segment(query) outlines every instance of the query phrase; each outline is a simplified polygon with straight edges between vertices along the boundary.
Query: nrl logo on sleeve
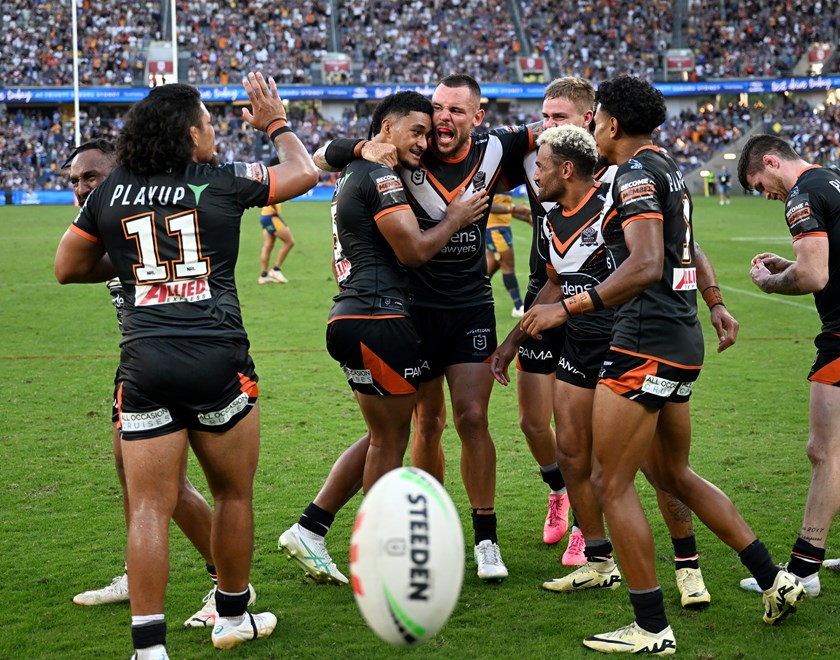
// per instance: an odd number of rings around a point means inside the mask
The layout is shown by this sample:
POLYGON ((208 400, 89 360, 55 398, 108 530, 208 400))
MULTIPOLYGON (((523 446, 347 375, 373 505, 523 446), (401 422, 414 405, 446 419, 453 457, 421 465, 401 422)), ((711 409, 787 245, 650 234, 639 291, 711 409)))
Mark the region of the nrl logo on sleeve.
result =
POLYGON ((472 185, 475 191, 478 191, 484 189, 486 182, 486 173, 483 171, 478 171, 474 176, 472 180, 472 185))
POLYGON ((419 186, 425 182, 426 178, 426 172, 423 168, 419 168, 411 171, 411 181, 414 185, 419 186))

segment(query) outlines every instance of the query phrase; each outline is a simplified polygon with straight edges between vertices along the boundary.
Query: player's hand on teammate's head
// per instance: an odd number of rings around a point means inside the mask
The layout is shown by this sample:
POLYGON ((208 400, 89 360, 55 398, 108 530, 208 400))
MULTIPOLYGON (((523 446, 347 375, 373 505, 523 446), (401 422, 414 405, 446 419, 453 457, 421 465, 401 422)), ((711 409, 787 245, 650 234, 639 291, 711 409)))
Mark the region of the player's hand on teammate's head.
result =
POLYGON ((450 202, 447 208, 447 217, 452 217, 456 218, 459 228, 463 228, 480 220, 486 214, 490 201, 487 191, 483 190, 467 198, 464 197, 466 188, 461 188, 456 194, 452 202, 450 202))
POLYGON ((279 119, 286 120, 286 110, 282 100, 279 95, 274 79, 269 77, 267 82, 261 72, 250 72, 243 80, 243 85, 251 103, 251 108, 243 108, 242 117, 257 130, 265 131, 271 122, 279 119))
POLYGON ((396 146, 392 144, 373 141, 368 141, 363 146, 360 153, 365 160, 385 166, 395 170, 399 163, 396 146))

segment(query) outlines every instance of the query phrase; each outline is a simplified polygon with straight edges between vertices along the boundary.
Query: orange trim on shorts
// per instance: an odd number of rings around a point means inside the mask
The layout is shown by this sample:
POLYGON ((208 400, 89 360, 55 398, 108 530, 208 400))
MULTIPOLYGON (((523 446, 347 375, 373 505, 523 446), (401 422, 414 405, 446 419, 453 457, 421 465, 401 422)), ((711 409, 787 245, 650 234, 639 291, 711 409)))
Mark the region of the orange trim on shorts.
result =
POLYGON ((376 320, 387 319, 404 318, 408 315, 405 314, 393 314, 389 315, 377 315, 373 316, 369 315, 350 315, 338 316, 328 320, 326 325, 329 325, 333 322, 339 320, 361 319, 364 320, 376 320))
POLYGON ((69 225, 69 229, 79 236, 87 240, 97 244, 101 244, 102 240, 89 233, 81 229, 74 224, 69 225))
POLYGON ((616 394, 622 395, 628 392, 640 390, 648 376, 655 376, 657 368, 657 362, 653 359, 649 359, 638 367, 626 372, 622 375, 620 380, 612 379, 602 379, 598 382, 606 386, 616 394))
POLYGON ((387 208, 377 214, 373 218, 375 222, 386 215, 398 211, 411 210, 410 206, 406 204, 402 205, 387 208))
POLYGON ((840 382, 840 358, 839 358, 832 361, 818 370, 807 379, 810 381, 830 385, 834 385, 840 382))
POLYGON ((633 352, 628 350, 610 346, 610 350, 621 353, 665 364, 682 369, 693 370, 702 370, 702 365, 696 366, 689 366, 666 360, 656 356, 652 356, 633 352))
POLYGON ((414 394, 418 390, 413 386, 394 370, 361 341, 360 343, 363 366, 370 371, 373 378, 387 390, 388 394, 397 395, 414 394))
POLYGON ((238 372, 240 383, 240 389, 247 394, 249 398, 254 399, 258 397, 258 388, 257 383, 247 376, 238 372))

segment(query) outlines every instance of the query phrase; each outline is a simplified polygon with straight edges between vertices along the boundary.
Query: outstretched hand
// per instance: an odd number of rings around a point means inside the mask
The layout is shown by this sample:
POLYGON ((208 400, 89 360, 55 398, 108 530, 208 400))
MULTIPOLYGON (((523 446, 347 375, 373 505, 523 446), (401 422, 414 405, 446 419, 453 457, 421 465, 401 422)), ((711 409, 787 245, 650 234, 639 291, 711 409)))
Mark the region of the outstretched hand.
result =
POLYGON ((251 103, 251 108, 243 108, 242 117, 257 130, 265 131, 274 120, 286 120, 286 110, 273 78, 269 78, 267 83, 261 72, 249 72, 247 77, 243 79, 243 85, 251 103))

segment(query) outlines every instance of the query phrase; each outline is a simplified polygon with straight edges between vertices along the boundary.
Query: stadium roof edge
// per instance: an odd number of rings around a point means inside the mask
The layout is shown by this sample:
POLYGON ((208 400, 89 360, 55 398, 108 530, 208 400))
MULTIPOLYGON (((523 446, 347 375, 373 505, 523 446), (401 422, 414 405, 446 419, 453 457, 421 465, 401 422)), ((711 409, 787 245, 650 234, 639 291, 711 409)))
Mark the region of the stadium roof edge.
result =
MULTIPOLYGON (((653 83, 666 97, 716 94, 773 93, 792 91, 826 91, 840 86, 840 76, 820 76, 805 78, 754 79, 677 83, 653 83)), ((279 95, 286 100, 320 100, 324 101, 361 100, 377 100, 397 91, 412 90, 428 96, 432 94, 434 85, 400 85, 350 86, 278 87, 279 95)), ((73 89, 62 87, 16 87, 12 88, 0 88, 0 102, 14 104, 73 102, 73 89)), ((144 98, 150 88, 130 87, 86 87, 79 90, 79 101, 86 103, 132 103, 144 98)), ((483 84, 482 95, 490 98, 541 99, 545 85, 541 84, 483 84)), ((242 87, 232 86, 198 86, 203 100, 207 102, 247 101, 247 95, 242 87)))

